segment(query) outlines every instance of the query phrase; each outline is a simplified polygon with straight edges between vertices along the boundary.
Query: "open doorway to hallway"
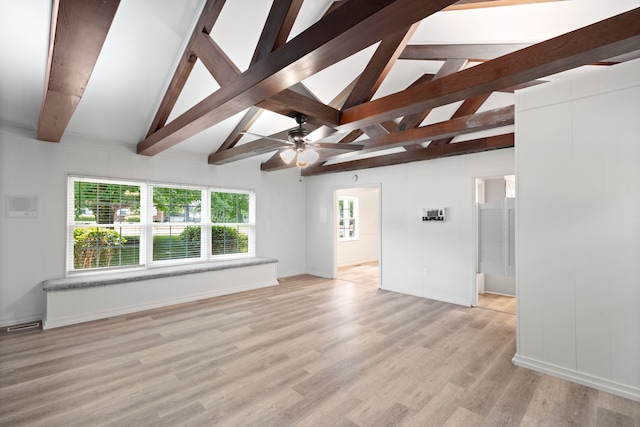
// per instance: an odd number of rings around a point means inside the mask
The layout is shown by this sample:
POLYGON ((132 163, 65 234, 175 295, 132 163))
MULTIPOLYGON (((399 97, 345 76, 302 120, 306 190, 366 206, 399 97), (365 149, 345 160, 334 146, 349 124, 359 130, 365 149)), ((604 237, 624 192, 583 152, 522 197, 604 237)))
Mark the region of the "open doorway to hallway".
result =
POLYGON ((476 225, 477 256, 476 269, 477 307, 484 308, 516 314, 515 247, 515 175, 510 175, 477 178, 475 184, 476 204, 477 208, 476 225))
POLYGON ((369 186, 336 190, 335 195, 336 202, 334 214, 336 226, 334 235, 335 271, 336 278, 380 287, 380 186, 369 186))

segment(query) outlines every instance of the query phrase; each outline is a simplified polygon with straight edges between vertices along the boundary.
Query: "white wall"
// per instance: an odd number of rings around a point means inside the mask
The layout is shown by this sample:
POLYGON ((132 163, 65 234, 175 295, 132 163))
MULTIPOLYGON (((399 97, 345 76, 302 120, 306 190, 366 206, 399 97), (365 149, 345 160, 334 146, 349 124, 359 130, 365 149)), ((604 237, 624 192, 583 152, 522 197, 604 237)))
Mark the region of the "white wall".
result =
MULTIPOLYGON (((381 211, 381 288, 464 305, 471 305, 475 284, 475 266, 474 207, 475 177, 511 174, 514 170, 514 149, 505 149, 495 151, 358 171, 360 185, 380 185, 381 211), (447 207, 446 223, 421 221, 422 208, 447 207)), ((330 278, 334 272, 333 245, 334 225, 332 215, 333 191, 351 186, 353 173, 345 172, 307 178, 307 272, 330 278)))
POLYGON ((485 179, 485 184, 484 188, 485 192, 484 198, 484 202, 489 202, 497 200, 504 200, 506 192, 505 189, 505 181, 503 176, 498 178, 493 178, 485 179))
POLYGON ((640 401, 640 59, 612 67, 604 67, 569 81, 561 81, 519 91, 516 98, 517 224, 518 346, 515 363, 635 399, 640 401))
POLYGON ((278 259, 278 277, 305 273, 305 241, 301 232, 305 226, 304 182, 299 181, 297 170, 263 173, 255 162, 240 162, 223 166, 211 166, 206 163, 206 156, 167 152, 153 157, 139 156, 126 146, 65 136, 60 144, 36 141, 32 131, 3 127, 0 131, 0 325, 8 325, 41 319, 45 306, 45 296, 40 285, 41 280, 64 277, 66 192, 66 175, 70 173, 119 178, 191 184, 212 185, 256 190, 257 206, 257 218, 256 255, 278 259), (18 219, 5 217, 5 195, 37 196, 38 200, 38 217, 34 219, 18 219))
POLYGON ((378 260, 379 248, 379 213, 380 209, 379 196, 379 191, 377 187, 364 187, 339 190, 337 192, 337 197, 354 197, 358 199, 359 212, 359 216, 357 220, 359 224, 359 238, 356 240, 337 241, 337 266, 339 267, 359 264, 378 260))

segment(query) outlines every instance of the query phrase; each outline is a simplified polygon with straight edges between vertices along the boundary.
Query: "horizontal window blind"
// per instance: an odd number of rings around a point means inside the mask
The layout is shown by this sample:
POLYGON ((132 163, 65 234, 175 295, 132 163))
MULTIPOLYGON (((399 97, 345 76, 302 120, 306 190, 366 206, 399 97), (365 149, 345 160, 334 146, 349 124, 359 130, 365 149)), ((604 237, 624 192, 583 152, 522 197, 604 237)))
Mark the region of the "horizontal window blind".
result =
POLYGON ((69 181, 68 216, 68 245, 67 270, 71 271, 140 265, 140 240, 141 234, 140 215, 142 188, 138 185, 113 181, 99 181, 74 177, 69 181))
POLYGON ((152 210, 153 216, 152 238, 153 242, 152 261, 158 261, 191 258, 202 258, 207 255, 202 249, 201 241, 202 229, 202 200, 203 190, 169 187, 153 187, 153 206, 152 210))
POLYGON ((244 254, 253 255, 255 246, 255 223, 254 194, 249 192, 231 192, 219 190, 211 192, 211 252, 213 256, 227 256, 237 254, 244 254))

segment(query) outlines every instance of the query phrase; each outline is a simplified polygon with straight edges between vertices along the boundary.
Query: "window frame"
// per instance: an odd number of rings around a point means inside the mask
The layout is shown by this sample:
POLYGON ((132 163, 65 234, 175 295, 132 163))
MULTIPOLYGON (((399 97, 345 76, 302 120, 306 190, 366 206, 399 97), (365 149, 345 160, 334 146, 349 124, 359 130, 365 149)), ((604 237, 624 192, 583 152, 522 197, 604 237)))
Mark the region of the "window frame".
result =
POLYGON ((339 242, 359 240, 359 201, 358 197, 348 196, 339 196, 337 202, 337 233, 339 242), (349 236, 347 232, 350 227, 341 226, 340 223, 341 219, 344 220, 353 221, 354 227, 354 236, 349 236), (350 212, 349 207, 340 209, 340 202, 343 201, 343 207, 345 203, 353 203, 353 216, 348 216, 346 215, 341 218, 341 213, 350 212), (341 230, 345 230, 345 234, 342 238, 340 234, 341 230))
MULTIPOLYGON (((170 266, 217 261, 221 260, 254 257, 256 244, 255 240, 256 223, 255 219, 256 203, 256 195, 253 189, 236 189, 217 186, 208 186, 120 179, 68 174, 67 179, 67 184, 65 276, 70 276, 140 269, 149 269, 157 267, 170 266), (191 223, 186 220, 187 226, 200 226, 200 256, 157 260, 153 260, 154 228, 163 222, 153 222, 155 208, 153 193, 155 188, 170 188, 200 191, 200 222, 191 223), (75 222, 76 214, 75 182, 91 182, 99 184, 112 184, 138 187, 140 192, 139 208, 140 214, 140 222, 135 223, 97 224, 97 217, 95 223, 87 224, 79 224, 75 222), (126 265, 113 265, 106 267, 76 268, 74 264, 74 229, 79 228, 104 227, 109 228, 114 226, 121 229, 137 229, 139 234, 138 263, 126 265), (213 223, 211 217, 211 193, 224 193, 247 194, 249 199, 249 214, 246 222, 240 224, 247 227, 249 231, 247 252, 229 253, 218 255, 212 255, 211 233, 213 223)), ((169 222, 165 223, 179 226, 181 222, 169 222)))
MULTIPOLYGON (((256 213, 256 196, 255 191, 232 189, 228 189, 220 187, 211 187, 207 195, 209 203, 209 208, 211 208, 211 200, 213 193, 245 194, 248 196, 249 210, 249 217, 247 218, 247 222, 226 223, 214 222, 212 216, 214 212, 209 211, 208 218, 210 219, 209 230, 210 232, 213 226, 224 226, 226 227, 233 226, 237 227, 243 225, 248 227, 248 249, 247 253, 225 254, 220 254, 214 255, 210 253, 211 257, 215 257, 217 259, 230 259, 237 258, 241 254, 247 257, 251 257, 255 256, 256 213)), ((208 246, 211 250, 213 237, 209 231, 209 240, 208 246)))
POLYGON ((148 183, 148 195, 146 223, 148 227, 146 246, 147 252, 146 265, 151 266, 161 266, 176 265, 207 261, 209 257, 206 251, 206 228, 207 223, 203 222, 204 214, 207 209, 207 205, 203 203, 204 199, 208 193, 206 187, 174 184, 168 184, 148 183), (199 222, 191 224, 187 221, 183 223, 170 221, 154 222, 154 211, 157 212, 154 200, 154 191, 156 188, 195 191, 200 191, 200 207, 201 213, 199 222), (196 257, 173 258, 154 260, 154 237, 161 234, 155 234, 155 229, 159 227, 180 227, 180 224, 186 224, 185 227, 194 226, 200 227, 200 233, 201 237, 200 244, 200 255, 196 257))

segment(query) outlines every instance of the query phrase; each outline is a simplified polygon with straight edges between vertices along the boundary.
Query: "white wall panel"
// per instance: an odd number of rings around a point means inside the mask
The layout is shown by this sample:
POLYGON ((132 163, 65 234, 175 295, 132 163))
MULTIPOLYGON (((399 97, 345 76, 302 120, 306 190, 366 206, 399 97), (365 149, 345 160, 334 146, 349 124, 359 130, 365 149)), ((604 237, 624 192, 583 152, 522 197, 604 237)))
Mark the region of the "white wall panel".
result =
POLYGON ((522 326, 527 332, 527 340, 520 340, 521 346, 556 365, 569 368, 575 368, 575 358, 572 350, 575 346, 574 329, 574 280, 567 259, 571 252, 568 243, 570 239, 570 209, 567 200, 571 187, 568 171, 572 144, 570 123, 571 113, 569 106, 560 104, 549 107, 551 112, 545 115, 539 110, 529 110, 519 114, 517 142, 525 135, 534 135, 535 147, 517 143, 517 155, 516 196, 518 222, 527 226, 518 228, 516 233, 518 241, 517 267, 522 273, 517 276, 518 308, 522 326), (554 283, 562 279, 566 285, 558 288, 554 283))
POLYGON ((520 91, 516 95, 517 246, 518 320, 518 352, 514 360, 518 364, 536 369, 638 400, 640 396, 640 255, 640 84, 640 61, 636 60, 613 67, 600 69, 570 81, 552 83, 520 91))

